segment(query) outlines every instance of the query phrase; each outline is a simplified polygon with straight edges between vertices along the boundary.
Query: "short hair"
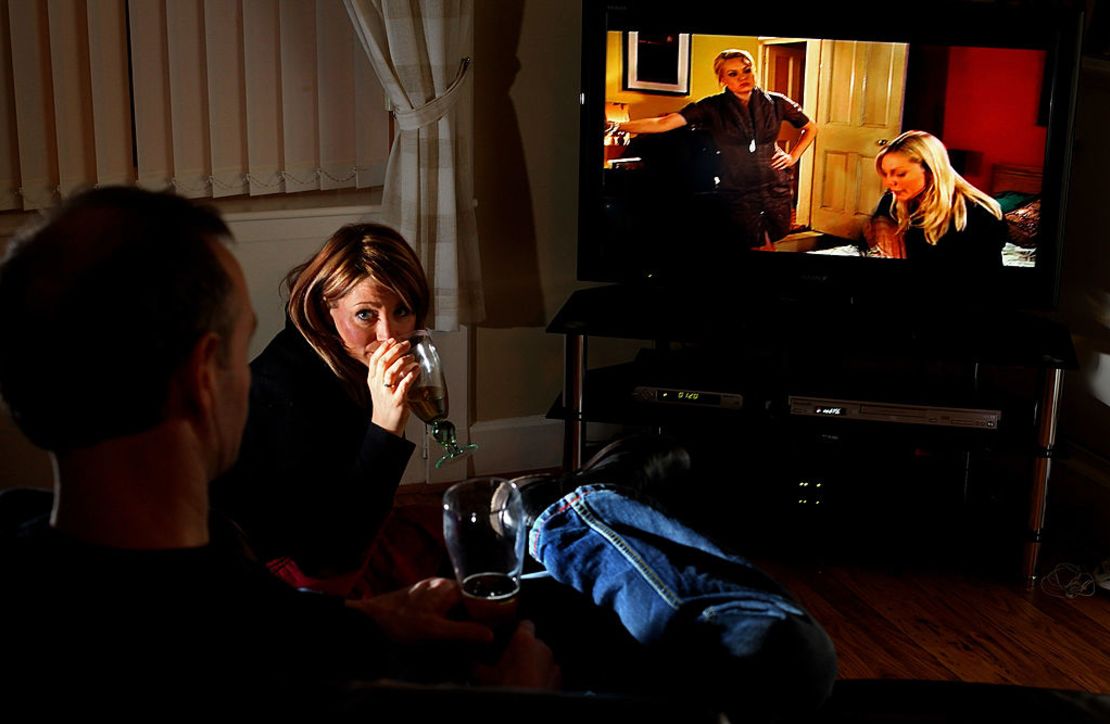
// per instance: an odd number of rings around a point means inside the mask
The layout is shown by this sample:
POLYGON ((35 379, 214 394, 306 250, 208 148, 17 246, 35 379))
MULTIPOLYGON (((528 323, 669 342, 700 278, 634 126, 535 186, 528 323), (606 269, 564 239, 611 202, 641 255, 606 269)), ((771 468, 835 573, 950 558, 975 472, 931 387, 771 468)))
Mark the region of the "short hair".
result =
POLYGON ((128 187, 105 187, 75 195, 39 224, 20 233, 10 245, 0 271, 0 394, 17 424, 34 444, 59 453, 150 429, 164 420, 171 379, 204 334, 213 331, 226 341, 234 322, 230 301, 232 281, 213 246, 231 234, 217 213, 176 196, 128 187))
POLYGON ((285 283, 289 291, 288 311, 291 321, 330 369, 339 377, 352 396, 360 402, 368 401, 365 379, 367 369, 349 356, 332 320, 329 309, 356 285, 367 279, 396 294, 412 312, 418 328, 423 326, 429 310, 430 300, 429 285, 418 257, 398 231, 380 224, 364 223, 344 226, 334 233, 314 256, 288 273, 285 283))
POLYGON ((998 219, 1002 218, 1001 208, 997 201, 967 181, 952 167, 948 152, 942 141, 926 131, 910 130, 903 133, 882 148, 875 158, 875 168, 881 175, 883 158, 893 152, 903 153, 911 162, 921 165, 926 173, 926 187, 921 193, 915 209, 911 211, 903 202, 892 205, 892 216, 898 223, 898 233, 904 233, 908 227, 922 228, 928 244, 934 244, 954 226, 957 231, 962 231, 967 225, 967 202, 982 206, 998 219))
POLYGON ((755 71, 755 63, 754 58, 749 51, 738 49, 724 49, 715 58, 713 62, 713 69, 719 81, 721 82, 724 63, 729 60, 740 58, 744 58, 755 71))

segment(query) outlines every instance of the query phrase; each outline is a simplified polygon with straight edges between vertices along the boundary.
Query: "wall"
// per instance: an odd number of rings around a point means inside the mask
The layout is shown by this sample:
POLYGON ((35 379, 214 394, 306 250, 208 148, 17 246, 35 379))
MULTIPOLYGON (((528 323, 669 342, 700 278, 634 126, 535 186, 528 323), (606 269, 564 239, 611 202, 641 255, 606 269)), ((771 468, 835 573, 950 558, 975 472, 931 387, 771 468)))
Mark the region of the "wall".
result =
MULTIPOLYGON (((581 15, 579 3, 560 0, 505 0, 495 3, 475 2, 475 185, 487 318, 476 330, 474 349, 474 421, 471 437, 482 446, 476 458, 476 471, 486 473, 554 467, 561 462, 562 424, 544 417, 562 388, 563 338, 545 333, 546 326, 572 291, 582 287, 576 272, 581 15)), ((639 344, 600 339, 590 339, 590 366, 626 361, 639 344)), ((605 434, 604 427, 590 425, 590 436, 605 434)))
POLYGON ((1037 124, 1045 56, 1044 51, 954 47, 949 52, 949 72, 945 108, 959 108, 960 113, 946 113, 943 137, 949 149, 974 148, 984 152, 978 168, 969 168, 966 178, 974 185, 983 189, 990 189, 991 165, 998 163, 1042 166, 1046 128, 1037 124), (1007 133, 998 133, 1000 127, 1006 127, 1007 133))
POLYGON ((746 50, 758 60, 760 43, 756 37, 738 36, 694 35, 691 39, 690 75, 691 85, 690 94, 683 96, 662 95, 623 90, 623 35, 619 32, 609 32, 607 39, 606 101, 630 103, 630 115, 631 119, 652 117, 679 110, 689 103, 720 92, 721 87, 713 68, 713 61, 722 50, 730 48, 746 50))
POLYGON ((545 325, 576 286, 578 108, 580 36, 580 13, 577 3, 520 1, 475 4, 475 184, 487 317, 476 333, 476 419, 486 421, 544 414, 561 387, 562 339, 545 333, 545 325))

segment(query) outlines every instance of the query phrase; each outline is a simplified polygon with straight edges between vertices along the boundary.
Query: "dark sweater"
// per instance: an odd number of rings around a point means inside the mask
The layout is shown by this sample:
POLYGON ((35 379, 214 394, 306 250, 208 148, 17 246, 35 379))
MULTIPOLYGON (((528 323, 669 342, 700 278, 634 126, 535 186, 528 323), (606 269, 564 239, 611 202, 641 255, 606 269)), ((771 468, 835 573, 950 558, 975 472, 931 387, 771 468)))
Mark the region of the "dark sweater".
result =
POLYGON ((415 445, 370 423, 371 410, 358 404, 288 319, 285 327, 253 362, 249 414, 238 462, 228 473, 212 483, 212 505, 236 521, 262 560, 290 556, 306 574, 320 576, 356 569, 392 506, 393 496, 415 445))
POLYGON ((200 548, 157 550, 124 550, 84 543, 48 528, 45 517, 24 526, 14 540, 5 540, 0 550, 6 586, 0 608, 5 627, 4 660, 15 665, 0 680, 0 690, 7 707, 21 700, 44 712, 141 713, 144 718, 172 718, 184 712, 211 714, 226 707, 248 707, 253 711, 310 709, 331 700, 325 695, 344 679, 396 675, 406 669, 398 657, 400 653, 363 614, 347 609, 338 598, 294 591, 222 539, 200 548))
MULTIPOLYGON (((941 276, 972 276, 976 274, 991 274, 1002 267, 1001 251, 1007 239, 1008 230, 1005 222, 994 217, 989 210, 969 200, 967 204, 967 224, 961 232, 951 227, 933 246, 928 243, 922 229, 910 227, 905 234, 906 259, 928 270, 939 272, 941 276)), ((893 195, 888 192, 883 195, 874 213, 874 217, 883 217, 894 223, 892 211, 893 195)))

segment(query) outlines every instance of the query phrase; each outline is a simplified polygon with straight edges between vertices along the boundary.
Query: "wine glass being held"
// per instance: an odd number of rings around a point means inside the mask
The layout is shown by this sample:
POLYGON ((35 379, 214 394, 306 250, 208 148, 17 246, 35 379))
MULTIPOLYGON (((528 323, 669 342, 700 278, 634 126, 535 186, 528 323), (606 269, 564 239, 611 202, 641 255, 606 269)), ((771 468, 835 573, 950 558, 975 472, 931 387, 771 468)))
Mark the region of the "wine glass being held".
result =
POLYGON ((377 341, 366 346, 368 371, 366 381, 372 404, 372 422, 388 432, 398 436, 403 434, 409 414, 406 398, 408 391, 418 374, 417 366, 408 352, 409 344, 406 340, 399 342, 391 338, 383 341, 377 341))
POLYGON ((436 346, 427 330, 418 328, 409 338, 412 354, 420 369, 419 380, 410 390, 409 403, 414 413, 427 424, 434 440, 444 448, 444 455, 434 464, 437 470, 445 463, 463 458, 478 447, 475 443, 459 444, 455 427, 447 418, 449 411, 448 392, 442 363, 436 346))

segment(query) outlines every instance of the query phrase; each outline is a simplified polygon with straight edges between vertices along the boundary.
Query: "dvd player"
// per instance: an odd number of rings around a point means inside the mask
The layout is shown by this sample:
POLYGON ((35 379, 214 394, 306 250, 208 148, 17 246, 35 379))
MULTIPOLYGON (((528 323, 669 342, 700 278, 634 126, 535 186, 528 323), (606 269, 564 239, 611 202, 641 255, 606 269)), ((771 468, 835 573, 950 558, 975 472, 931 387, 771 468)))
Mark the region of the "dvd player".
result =
POLYGON ((944 407, 924 405, 900 404, 846 399, 800 396, 788 396, 790 415, 908 424, 981 429, 997 429, 1001 416, 1000 410, 944 407))
POLYGON ((639 385, 632 390, 632 398, 637 401, 653 403, 707 407, 716 407, 728 409, 741 409, 743 405, 743 396, 736 393, 717 392, 683 388, 669 388, 639 385))

